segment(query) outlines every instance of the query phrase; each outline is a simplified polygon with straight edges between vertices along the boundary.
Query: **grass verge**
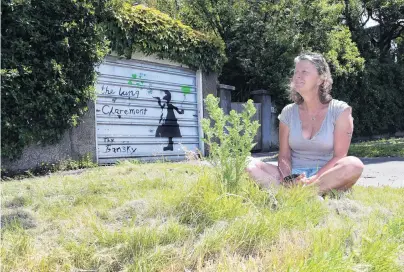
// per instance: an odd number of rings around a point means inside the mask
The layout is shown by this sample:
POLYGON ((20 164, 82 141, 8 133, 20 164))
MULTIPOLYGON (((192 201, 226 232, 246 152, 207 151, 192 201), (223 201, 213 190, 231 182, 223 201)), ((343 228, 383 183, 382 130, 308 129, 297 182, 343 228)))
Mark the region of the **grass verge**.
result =
POLYGON ((84 270, 107 271, 260 271, 402 271, 404 267, 404 204, 402 200, 404 189, 355 187, 351 192, 321 201, 314 190, 306 187, 284 188, 273 188, 268 191, 261 190, 245 177, 239 190, 236 194, 223 193, 210 168, 183 163, 166 163, 144 164, 125 162, 115 166, 89 169, 78 175, 56 175, 20 180, 13 180, 2 183, 2 233, 1 255, 2 271, 72 271, 84 270))
POLYGON ((404 157, 404 138, 393 138, 389 139, 385 139, 369 141, 357 143, 352 143, 349 150, 349 155, 360 157, 404 157))

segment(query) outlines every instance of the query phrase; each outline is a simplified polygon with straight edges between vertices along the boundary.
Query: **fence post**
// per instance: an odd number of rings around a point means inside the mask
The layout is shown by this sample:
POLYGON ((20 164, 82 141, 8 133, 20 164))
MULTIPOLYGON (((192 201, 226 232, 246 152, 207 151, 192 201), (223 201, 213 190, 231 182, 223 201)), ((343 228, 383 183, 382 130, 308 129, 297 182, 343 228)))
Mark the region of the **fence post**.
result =
POLYGON ((235 87, 233 86, 223 84, 219 84, 218 89, 218 96, 220 99, 219 106, 224 110, 222 111, 226 114, 229 114, 231 110, 231 92, 235 90, 235 87))
POLYGON ((261 121, 262 143, 261 147, 262 147, 261 151, 266 152, 270 151, 271 143, 271 109, 272 105, 271 98, 269 91, 261 89, 260 90, 256 90, 251 92, 252 98, 255 103, 261 103, 261 118, 260 116, 261 121))

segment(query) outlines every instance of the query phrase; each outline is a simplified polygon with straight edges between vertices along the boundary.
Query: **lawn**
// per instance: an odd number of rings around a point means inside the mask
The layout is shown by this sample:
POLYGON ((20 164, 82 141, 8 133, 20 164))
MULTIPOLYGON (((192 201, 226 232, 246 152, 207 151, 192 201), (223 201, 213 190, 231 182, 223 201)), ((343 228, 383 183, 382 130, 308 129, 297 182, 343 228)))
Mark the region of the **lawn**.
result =
POLYGON ((59 172, 48 176, 2 182, 2 233, 1 255, 2 271, 215 271, 404 271, 404 189, 355 187, 351 192, 320 200, 313 187, 275 188, 265 191, 258 188, 245 177, 238 192, 231 194, 223 192, 210 167, 187 163, 167 163, 141 164, 134 162, 124 162, 114 166, 88 169, 80 173, 59 172))
POLYGON ((404 138, 392 138, 390 139, 385 139, 369 141, 362 142, 356 143, 352 143, 349 150, 349 155, 360 157, 404 157, 404 138))

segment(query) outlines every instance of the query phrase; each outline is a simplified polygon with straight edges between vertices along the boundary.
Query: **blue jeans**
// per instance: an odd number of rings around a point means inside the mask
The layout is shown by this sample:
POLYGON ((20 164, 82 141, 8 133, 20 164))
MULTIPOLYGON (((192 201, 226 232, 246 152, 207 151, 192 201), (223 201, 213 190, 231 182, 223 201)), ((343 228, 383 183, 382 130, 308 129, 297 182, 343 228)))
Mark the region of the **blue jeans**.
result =
POLYGON ((307 167, 309 168, 293 168, 292 170, 292 174, 302 174, 304 172, 306 177, 309 178, 317 173, 320 168, 313 168, 307 167))

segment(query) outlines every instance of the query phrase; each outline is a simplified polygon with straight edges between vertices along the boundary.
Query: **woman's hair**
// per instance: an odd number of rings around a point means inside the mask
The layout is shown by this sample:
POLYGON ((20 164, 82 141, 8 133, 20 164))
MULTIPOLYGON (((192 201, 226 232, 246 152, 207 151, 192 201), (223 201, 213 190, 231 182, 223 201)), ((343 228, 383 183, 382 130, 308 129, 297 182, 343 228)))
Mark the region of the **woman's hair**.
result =
MULTIPOLYGON (((332 100, 331 91, 333 82, 329 66, 325 59, 321 54, 317 53, 313 53, 307 52, 309 53, 303 53, 298 56, 293 60, 295 64, 303 60, 307 60, 314 64, 323 82, 319 87, 319 98, 321 103, 325 104, 332 100)), ((303 103, 304 99, 294 88, 293 79, 290 82, 290 99, 296 103, 299 104, 303 103)))

